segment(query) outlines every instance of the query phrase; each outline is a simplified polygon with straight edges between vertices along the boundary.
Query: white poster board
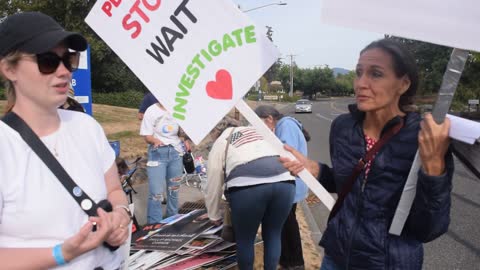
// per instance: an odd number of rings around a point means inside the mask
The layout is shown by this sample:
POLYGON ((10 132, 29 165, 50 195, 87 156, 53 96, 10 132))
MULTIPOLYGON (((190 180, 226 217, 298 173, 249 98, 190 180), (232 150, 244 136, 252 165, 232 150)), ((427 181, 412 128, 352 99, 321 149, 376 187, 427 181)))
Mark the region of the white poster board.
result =
POLYGON ((206 1, 194 0, 172 1, 150 0, 125 1, 117 0, 99 0, 94 6, 86 19, 91 28, 103 39, 168 110, 194 142, 198 144, 221 119, 278 58, 279 52, 258 27, 229 0, 212 0, 206 1))
POLYGON ((378 0, 323 0, 322 19, 325 23, 382 33, 439 44, 462 49, 480 51, 480 0, 445 0, 441 1, 433 0, 400 1, 378 0))

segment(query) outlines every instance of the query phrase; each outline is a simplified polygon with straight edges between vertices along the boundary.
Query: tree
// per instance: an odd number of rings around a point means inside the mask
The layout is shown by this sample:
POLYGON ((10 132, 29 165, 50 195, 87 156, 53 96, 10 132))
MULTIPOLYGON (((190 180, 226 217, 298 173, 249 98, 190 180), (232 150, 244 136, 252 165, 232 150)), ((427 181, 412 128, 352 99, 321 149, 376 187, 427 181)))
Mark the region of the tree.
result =
MULTIPOLYGON (((265 79, 269 82, 271 82, 276 79, 277 79, 277 74, 282 64, 281 59, 278 59, 265 73, 264 75, 265 79)), ((272 42, 273 42, 273 28, 270 26, 266 26, 267 30, 266 35, 268 39, 272 42)))
MULTIPOLYGON (((390 36, 387 37, 403 43, 414 55, 419 69, 420 81, 418 95, 425 95, 436 94, 440 88, 442 81, 452 50, 452 48, 424 42, 390 36)), ((467 102, 468 99, 475 99, 480 97, 480 82, 478 79, 480 76, 480 53, 470 53, 468 58, 458 87, 454 97, 454 103, 459 107, 467 102)))
POLYGON ((418 90, 418 95, 430 95, 437 92, 440 86, 452 49, 444 46, 408 39, 391 36, 387 36, 387 38, 392 39, 405 45, 410 52, 412 52, 415 58, 419 72, 420 78, 421 78, 418 90))
POLYGON ((0 1, 0 14, 3 16, 10 15, 22 11, 39 11, 49 15, 56 20, 69 31, 75 31, 83 34, 89 43, 91 50, 92 85, 93 91, 102 92, 114 92, 132 90, 146 91, 146 89, 140 81, 104 42, 88 26, 84 21, 84 19, 95 3, 97 1, 89 0, 69 0, 65 1, 45 0, 9 0, 5 1, 0 1))
POLYGON ((346 74, 338 74, 336 78, 335 79, 335 92, 339 95, 344 95, 342 96, 350 95, 354 93, 353 84, 355 77, 356 76, 354 71, 351 71, 346 74))

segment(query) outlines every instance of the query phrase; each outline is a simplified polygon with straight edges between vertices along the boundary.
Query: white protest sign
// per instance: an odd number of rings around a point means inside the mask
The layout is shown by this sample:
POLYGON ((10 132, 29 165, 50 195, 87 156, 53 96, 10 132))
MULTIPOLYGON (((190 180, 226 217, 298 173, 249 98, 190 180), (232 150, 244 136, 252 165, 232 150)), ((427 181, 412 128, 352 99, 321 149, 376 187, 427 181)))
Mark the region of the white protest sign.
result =
POLYGON ((220 120, 278 58, 279 52, 258 27, 229 0, 211 0, 207 1, 193 0, 174 1, 146 0, 127 1, 123 0, 98 0, 85 20, 96 33, 105 41, 167 109, 187 133, 194 143, 199 143, 220 120))
POLYGON ((327 23, 387 34, 429 42, 462 49, 480 51, 480 0, 445 0, 441 1, 435 0, 397 1, 373 0, 323 0, 322 15, 322 20, 327 23))

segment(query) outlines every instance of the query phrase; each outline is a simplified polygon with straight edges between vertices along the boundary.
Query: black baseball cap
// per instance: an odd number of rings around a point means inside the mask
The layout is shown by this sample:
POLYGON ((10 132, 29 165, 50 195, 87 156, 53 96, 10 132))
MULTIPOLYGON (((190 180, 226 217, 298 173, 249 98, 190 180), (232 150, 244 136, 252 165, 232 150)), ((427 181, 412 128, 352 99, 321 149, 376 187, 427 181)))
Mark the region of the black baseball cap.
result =
POLYGON ((87 47, 87 41, 81 34, 73 32, 66 31, 51 17, 40 12, 23 12, 9 16, 0 23, 0 56, 5 56, 14 51, 19 51, 33 54, 37 54, 47 52, 56 46, 63 40, 68 48, 77 51, 84 51, 87 47))

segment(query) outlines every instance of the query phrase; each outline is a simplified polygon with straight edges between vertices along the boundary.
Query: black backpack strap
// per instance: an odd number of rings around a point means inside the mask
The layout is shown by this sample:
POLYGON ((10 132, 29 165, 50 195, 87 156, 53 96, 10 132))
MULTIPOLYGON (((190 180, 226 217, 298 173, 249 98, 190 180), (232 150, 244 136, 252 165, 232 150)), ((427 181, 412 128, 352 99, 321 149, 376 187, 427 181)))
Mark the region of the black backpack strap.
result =
POLYGON ((68 174, 62 166, 36 134, 33 131, 18 115, 13 112, 9 112, 1 120, 18 132, 23 139, 31 148, 58 179, 69 193, 85 212, 89 216, 97 216, 97 210, 98 206, 74 181, 68 174))

